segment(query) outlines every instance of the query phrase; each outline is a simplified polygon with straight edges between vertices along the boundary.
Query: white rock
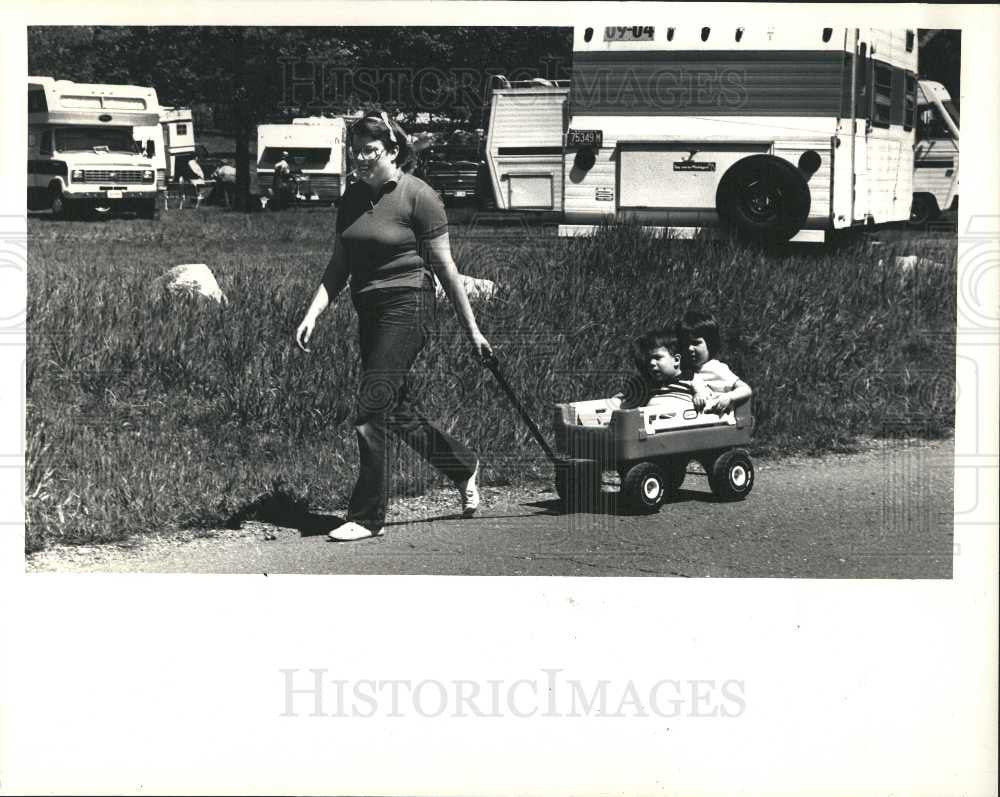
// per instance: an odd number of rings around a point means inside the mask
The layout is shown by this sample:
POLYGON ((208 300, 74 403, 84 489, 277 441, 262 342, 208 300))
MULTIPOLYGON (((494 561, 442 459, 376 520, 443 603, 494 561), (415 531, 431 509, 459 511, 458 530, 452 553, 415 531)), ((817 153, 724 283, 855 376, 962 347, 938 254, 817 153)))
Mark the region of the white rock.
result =
MULTIPOLYGON (((470 301, 479 300, 488 301, 495 297, 497 289, 496 283, 490 280, 471 277, 464 275, 460 275, 460 278, 470 301)), ((438 299, 442 299, 446 297, 444 290, 440 283, 436 280, 436 295, 438 299)))
POLYGON ((182 264, 172 268, 159 279, 166 281, 168 290, 175 292, 185 292, 204 296, 222 304, 228 304, 228 299, 222 291, 211 269, 206 264, 182 264))

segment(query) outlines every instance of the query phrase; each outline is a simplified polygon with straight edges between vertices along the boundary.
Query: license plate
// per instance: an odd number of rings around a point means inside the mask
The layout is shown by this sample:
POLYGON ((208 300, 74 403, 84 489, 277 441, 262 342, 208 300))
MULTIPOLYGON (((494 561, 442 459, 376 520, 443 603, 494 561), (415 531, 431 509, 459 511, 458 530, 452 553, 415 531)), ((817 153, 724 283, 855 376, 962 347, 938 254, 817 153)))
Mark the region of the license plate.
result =
POLYGON ((455 191, 453 195, 457 198, 466 197, 466 191, 455 191))
POLYGON ((603 130, 579 130, 569 129, 566 134, 566 147, 583 146, 590 146, 598 149, 602 147, 603 143, 603 130))
POLYGON ((626 27, 605 27, 604 34, 604 41, 653 41, 655 33, 655 28, 651 26, 630 26, 626 27))
POLYGON ((680 161, 673 163, 673 170, 677 172, 714 172, 716 169, 716 162, 710 162, 680 161))
POLYGON ((123 192, 119 190, 108 190, 106 193, 108 199, 121 199, 123 195, 123 192))

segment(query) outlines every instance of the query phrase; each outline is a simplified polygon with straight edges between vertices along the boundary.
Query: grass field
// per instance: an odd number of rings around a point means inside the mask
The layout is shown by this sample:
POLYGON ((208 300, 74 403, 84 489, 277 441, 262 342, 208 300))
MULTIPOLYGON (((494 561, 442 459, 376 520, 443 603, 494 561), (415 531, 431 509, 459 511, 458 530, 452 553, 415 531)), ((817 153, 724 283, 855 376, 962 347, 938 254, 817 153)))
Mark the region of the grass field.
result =
MULTIPOLYGON (((310 356, 295 349, 292 334, 322 274, 331 244, 333 217, 328 210, 245 215, 205 210, 166 213, 160 221, 54 222, 40 216, 29 219, 26 514, 28 551, 56 542, 99 542, 178 527, 211 528, 267 510, 267 504, 332 509, 343 505, 353 484, 357 453, 349 418, 357 379, 355 315, 346 295, 321 318, 310 356), (151 283, 173 264, 208 263, 230 301, 228 306, 167 293, 151 283)), ((462 273, 498 281, 502 297, 478 308, 479 320, 530 412, 547 432, 552 402, 609 396, 629 373, 628 340, 647 327, 671 323, 690 303, 713 309, 724 325, 725 361, 755 389, 757 453, 850 450, 860 437, 885 434, 950 435, 954 416, 954 341, 956 282, 954 240, 901 241, 874 249, 862 246, 767 253, 728 242, 654 240, 631 228, 612 228, 591 239, 559 240, 519 226, 486 229, 469 216, 452 226, 453 250, 462 273), (930 260, 909 271, 896 268, 894 254, 918 254, 930 260)), ((485 482, 495 484, 551 475, 549 466, 486 371, 474 362, 449 306, 440 306, 434 337, 412 374, 426 413, 470 443, 483 459, 485 482)), ((411 495, 441 481, 403 447, 395 463, 397 491, 411 495)))

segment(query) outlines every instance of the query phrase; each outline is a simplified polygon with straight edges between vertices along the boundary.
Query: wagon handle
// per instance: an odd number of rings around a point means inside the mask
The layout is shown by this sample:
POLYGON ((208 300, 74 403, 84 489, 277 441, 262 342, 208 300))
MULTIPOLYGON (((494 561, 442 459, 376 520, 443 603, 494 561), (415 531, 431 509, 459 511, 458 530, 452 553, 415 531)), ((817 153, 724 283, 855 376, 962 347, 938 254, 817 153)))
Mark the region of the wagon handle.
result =
POLYGON ((550 461, 555 465, 560 462, 540 432, 537 426, 519 400, 502 372, 499 361, 494 352, 489 355, 484 357, 481 361, 484 367, 491 371, 510 401, 521 416, 536 440, 543 450, 550 461))

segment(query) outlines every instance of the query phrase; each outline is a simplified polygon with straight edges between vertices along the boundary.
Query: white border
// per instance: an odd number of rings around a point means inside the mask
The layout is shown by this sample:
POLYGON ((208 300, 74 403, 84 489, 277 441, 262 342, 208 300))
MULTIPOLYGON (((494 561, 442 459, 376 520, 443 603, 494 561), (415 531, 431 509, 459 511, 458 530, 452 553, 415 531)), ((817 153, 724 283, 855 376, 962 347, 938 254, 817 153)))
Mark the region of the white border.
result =
MULTIPOLYGON (((956 507, 979 489, 977 508, 956 529, 955 579, 948 581, 873 581, 488 578, 24 575, 17 526, 0 526, 3 654, 0 660, 0 790, 4 793, 98 793, 609 794, 996 794, 997 519, 997 262, 988 261, 975 288, 961 297, 968 319, 991 318, 993 329, 959 333, 959 357, 973 359, 982 378, 980 404, 995 413, 970 426, 962 411, 978 398, 962 384, 955 459, 979 478, 956 478, 956 507), (651 682, 664 678, 744 681, 747 710, 736 720, 505 719, 477 720, 282 718, 281 668, 325 668, 342 678, 537 678, 542 667, 562 668, 580 679, 651 682)), ((52 2, 1 10, 3 107, 8 111, 1 214, 23 215, 25 24, 545 24, 568 26, 593 18, 623 24, 644 22, 654 10, 649 4, 189 2, 162 4, 52 2)), ((963 27, 961 231, 978 224, 988 235, 961 243, 965 269, 980 242, 1000 236, 997 62, 1000 15, 992 6, 691 5, 671 7, 677 18, 733 25, 767 18, 812 24, 889 24, 904 18, 917 28, 963 27)), ((17 494, 0 484, 4 516, 18 517, 17 494)), ((19 419, 21 408, 4 406, 4 419, 19 419)))

